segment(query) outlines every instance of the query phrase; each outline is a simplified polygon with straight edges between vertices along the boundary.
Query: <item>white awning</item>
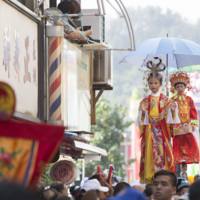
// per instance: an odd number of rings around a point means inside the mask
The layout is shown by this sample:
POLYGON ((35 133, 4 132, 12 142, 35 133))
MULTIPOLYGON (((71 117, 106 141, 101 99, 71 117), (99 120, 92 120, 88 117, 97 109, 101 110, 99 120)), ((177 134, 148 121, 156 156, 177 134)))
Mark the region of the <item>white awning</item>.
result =
POLYGON ((107 152, 106 150, 96 146, 79 141, 75 140, 74 141, 75 147, 80 149, 84 150, 86 155, 89 154, 93 155, 94 154, 103 156, 107 156, 107 152))

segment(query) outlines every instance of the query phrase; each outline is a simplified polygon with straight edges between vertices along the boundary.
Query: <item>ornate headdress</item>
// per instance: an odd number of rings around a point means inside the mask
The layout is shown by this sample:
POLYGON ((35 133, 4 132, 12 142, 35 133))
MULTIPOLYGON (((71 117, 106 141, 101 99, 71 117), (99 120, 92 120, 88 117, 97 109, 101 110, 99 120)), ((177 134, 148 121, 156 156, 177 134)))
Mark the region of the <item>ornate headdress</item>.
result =
POLYGON ((154 75, 156 72, 160 72, 165 70, 166 67, 164 63, 162 63, 162 59, 158 57, 154 57, 153 60, 149 60, 146 64, 146 67, 151 70, 151 71, 154 75))
POLYGON ((186 88, 191 89, 190 80, 190 79, 189 75, 185 72, 176 72, 172 74, 171 73, 170 79, 171 87, 171 91, 174 92, 175 86, 177 83, 181 83, 185 84, 186 88))
POLYGON ((157 57, 153 57, 153 58, 146 60, 144 63, 147 69, 150 69, 148 70, 144 70, 143 82, 144 88, 144 94, 145 96, 148 91, 148 81, 146 81, 150 78, 149 77, 153 75, 153 77, 157 77, 155 76, 160 72, 164 71, 166 67, 167 66, 163 63, 161 58, 157 57))

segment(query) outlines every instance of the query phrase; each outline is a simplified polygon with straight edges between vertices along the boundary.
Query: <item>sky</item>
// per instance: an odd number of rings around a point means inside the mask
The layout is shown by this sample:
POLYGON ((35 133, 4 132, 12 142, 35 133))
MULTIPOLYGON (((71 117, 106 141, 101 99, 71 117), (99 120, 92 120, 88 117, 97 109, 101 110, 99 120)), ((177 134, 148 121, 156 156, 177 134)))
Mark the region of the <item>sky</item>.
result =
MULTIPOLYGON (((188 22, 193 23, 195 23, 200 16, 198 1, 196 0, 188 0, 190 1, 184 0, 186 1, 182 0, 122 0, 122 1, 127 9, 127 7, 132 7, 136 8, 139 6, 143 7, 151 5, 152 6, 160 6, 163 10, 164 11, 169 8, 170 9, 175 12, 177 12, 182 16, 188 20, 188 22)), ((90 8, 97 7, 96 0, 81 0, 82 4, 82 8, 90 8)), ((110 9, 113 10, 107 3, 104 4, 108 5, 106 7, 106 9, 110 11, 110 9)), ((111 2, 114 2, 114 0, 109 0, 111 2)), ((105 2, 109 1, 107 0, 103 0, 105 2)))

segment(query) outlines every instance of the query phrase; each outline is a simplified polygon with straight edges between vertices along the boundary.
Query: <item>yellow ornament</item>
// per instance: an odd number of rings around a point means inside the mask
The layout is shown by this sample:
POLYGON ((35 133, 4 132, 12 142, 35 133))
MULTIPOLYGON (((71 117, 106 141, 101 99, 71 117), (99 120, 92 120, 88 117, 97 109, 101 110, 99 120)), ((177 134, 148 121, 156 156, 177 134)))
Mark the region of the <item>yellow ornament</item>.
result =
POLYGON ((7 120, 12 117, 13 114, 15 110, 16 99, 14 91, 11 87, 11 86, 4 82, 0 82, 0 120, 7 120))

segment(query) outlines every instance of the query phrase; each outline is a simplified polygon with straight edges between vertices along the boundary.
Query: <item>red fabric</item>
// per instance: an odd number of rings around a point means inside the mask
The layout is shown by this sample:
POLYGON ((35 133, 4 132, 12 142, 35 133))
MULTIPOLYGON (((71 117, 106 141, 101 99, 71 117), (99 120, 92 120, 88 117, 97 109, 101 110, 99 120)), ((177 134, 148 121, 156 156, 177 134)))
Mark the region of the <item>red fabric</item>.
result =
MULTIPOLYGON (((173 158, 172 151, 170 144, 170 133, 166 123, 165 119, 160 119, 159 121, 155 121, 154 124, 151 121, 151 133, 147 132, 146 130, 147 126, 143 124, 143 129, 141 135, 141 150, 140 171, 140 175, 141 179, 146 179, 144 178, 145 164, 145 159, 144 161, 146 150, 146 145, 147 145, 145 140, 146 136, 145 134, 152 134, 153 144, 152 150, 153 150, 154 167, 158 169, 158 168, 162 168, 166 167, 167 170, 173 171, 175 170, 174 166, 174 162, 173 158), (163 149, 163 156, 160 152, 157 142, 162 145, 163 149), (154 133, 153 128, 157 129, 154 131, 157 133, 154 133), (157 137, 154 136, 154 134, 157 134, 157 137), (159 141, 155 141, 158 140, 159 138, 159 141)), ((167 103, 167 97, 162 94, 161 93, 159 98, 158 105, 158 110, 160 114, 165 111, 167 103)), ((146 101, 148 106, 148 115, 150 112, 151 97, 150 95, 142 101, 146 101)), ((141 180, 144 182, 147 180, 141 180)))
POLYGON ((63 137, 64 131, 64 127, 62 126, 50 125, 40 123, 36 123, 11 119, 12 120, 0 122, 0 137, 3 136, 15 138, 22 138, 34 140, 39 142, 38 153, 36 159, 34 170, 33 174, 30 180, 30 184, 28 185, 34 185, 36 184, 41 173, 42 168, 43 164, 46 164, 54 155, 57 151, 60 143, 61 143, 63 137))
POLYGON ((191 97, 187 96, 188 99, 190 103, 190 119, 193 120, 197 120, 198 118, 198 114, 193 101, 191 97))
POLYGON ((176 162, 176 164, 181 164, 183 161, 187 163, 187 164, 194 163, 198 163, 199 161, 199 155, 198 146, 194 137, 192 134, 193 133, 187 133, 189 134, 179 135, 174 137, 173 140, 173 147, 174 159, 176 162))

